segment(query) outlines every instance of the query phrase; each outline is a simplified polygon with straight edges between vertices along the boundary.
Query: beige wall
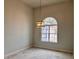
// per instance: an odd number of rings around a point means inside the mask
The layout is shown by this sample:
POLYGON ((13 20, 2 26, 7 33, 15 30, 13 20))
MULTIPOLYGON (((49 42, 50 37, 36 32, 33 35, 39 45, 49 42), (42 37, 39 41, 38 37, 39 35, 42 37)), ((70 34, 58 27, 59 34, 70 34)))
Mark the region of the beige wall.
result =
POLYGON ((47 6, 42 8, 42 17, 43 15, 42 19, 44 19, 46 17, 55 17, 57 19, 58 23, 58 42, 57 44, 53 43, 51 43, 41 42, 41 37, 40 39, 41 34, 40 33, 40 29, 36 29, 34 25, 34 29, 35 28, 33 32, 32 26, 33 24, 31 23, 37 20, 38 20, 39 16, 39 8, 35 8, 33 13, 33 9, 29 7, 19 0, 5 0, 5 11, 4 9, 5 15, 5 21, 4 19, 5 23, 4 22, 5 27, 4 25, 5 31, 4 29, 5 33, 5 54, 11 53, 12 52, 18 49, 25 48, 26 46, 26 48, 30 47, 30 44, 33 43, 34 43, 36 47, 46 48, 51 49, 61 49, 71 51, 73 50, 73 8, 72 3, 64 3, 53 5, 47 6), (32 21, 33 19, 33 15, 35 19, 34 21, 32 21), (34 40, 32 40, 32 39, 33 36, 34 40), (32 35, 32 33, 34 34, 36 35, 32 35), (30 42, 32 41, 33 41, 34 42, 30 42), (34 16, 33 14, 34 12, 34 16))
MULTIPOLYGON (((42 8, 42 20, 46 17, 55 17, 58 23, 58 43, 51 43, 47 42, 49 43, 43 42, 42 43, 40 36, 41 36, 40 32, 41 34, 40 29, 36 29, 35 27, 35 33, 34 40, 35 38, 34 42, 36 43, 34 43, 36 47, 46 48, 51 49, 62 50, 73 51, 73 6, 72 2, 65 2, 67 3, 62 3, 48 6, 42 8)), ((35 8, 34 10, 35 14, 35 21, 38 20, 39 16, 39 11, 40 13, 39 9, 40 10, 39 8, 35 8)))
POLYGON ((31 42, 32 38, 32 19, 33 21, 32 17, 33 15, 32 14, 32 10, 33 12, 32 8, 31 8, 27 6, 22 2, 19 0, 5 0, 5 17, 4 15, 5 19, 4 22, 5 20, 5 25, 4 23, 5 27, 5 54, 7 54, 17 50, 18 49, 26 47, 26 48, 30 47, 31 42))

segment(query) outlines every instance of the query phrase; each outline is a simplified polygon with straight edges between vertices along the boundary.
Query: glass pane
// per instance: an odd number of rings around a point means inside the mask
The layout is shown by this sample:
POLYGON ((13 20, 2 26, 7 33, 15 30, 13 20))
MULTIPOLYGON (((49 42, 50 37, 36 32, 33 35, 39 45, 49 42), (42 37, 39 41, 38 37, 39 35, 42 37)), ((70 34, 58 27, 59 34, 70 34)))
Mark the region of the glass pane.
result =
POLYGON ((50 33, 48 29, 47 32, 48 33, 50 33))
POLYGON ((44 37, 40 38, 43 40, 41 41, 48 41, 48 38, 43 38, 44 37))
POLYGON ((50 42, 54 42, 54 34, 50 34, 50 42))
POLYGON ((41 28, 43 29, 49 29, 49 26, 45 26, 43 27, 41 28))
POLYGON ((57 29, 57 26, 50 26, 50 29, 57 29))
POLYGON ((48 28, 49 30, 49 26, 45 26, 47 30, 48 28))
POLYGON ((46 37, 48 41, 49 34, 47 32, 46 36, 48 37, 46 37))
POLYGON ((42 33, 47 33, 47 31, 46 30, 42 30, 42 33))
POLYGON ((50 26, 51 31, 53 28, 54 30, 54 26, 50 26))
POLYGON ((41 36, 42 41, 48 41, 48 34, 43 34, 42 32, 42 38, 41 36))
POLYGON ((56 33, 56 30, 52 29, 50 29, 50 33, 56 33))
POLYGON ((57 40, 57 36, 56 34, 54 38, 57 40))
POLYGON ((50 26, 50 33, 57 33, 57 26, 50 26))
POLYGON ((50 38, 54 38, 55 35, 54 34, 50 34, 50 38))
POLYGON ((54 38, 50 38, 50 42, 54 42, 54 38))
POLYGON ((46 38, 47 36, 47 34, 42 34, 42 37, 46 38))
POLYGON ((46 27, 47 33, 49 33, 49 28, 51 27, 47 26, 46 27))
POLYGON ((50 42, 57 42, 57 35, 55 34, 50 34, 50 42))
POLYGON ((43 19, 43 25, 50 25, 57 24, 57 21, 54 19, 56 18, 48 17, 47 18, 46 17, 44 21, 43 19))
POLYGON ((49 31, 49 26, 45 26, 44 28, 43 26, 41 32, 44 33, 48 33, 49 31))
POLYGON ((51 25, 51 22, 48 21, 44 23, 47 25, 51 25))

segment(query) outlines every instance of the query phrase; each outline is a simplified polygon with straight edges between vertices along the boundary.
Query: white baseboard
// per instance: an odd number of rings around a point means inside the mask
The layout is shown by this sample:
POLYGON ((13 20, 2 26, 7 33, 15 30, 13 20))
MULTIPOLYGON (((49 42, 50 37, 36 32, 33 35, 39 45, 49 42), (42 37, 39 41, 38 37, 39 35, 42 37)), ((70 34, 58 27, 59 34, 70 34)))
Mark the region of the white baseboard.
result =
POLYGON ((26 48, 27 47, 23 48, 22 48, 12 52, 5 55, 4 54, 4 58, 6 58, 10 56, 18 53, 19 52, 29 48, 30 47, 26 48))
POLYGON ((50 50, 62 52, 69 53, 73 54, 73 51, 66 50, 62 49, 52 49, 41 47, 35 47, 34 45, 34 48, 38 48, 50 50))

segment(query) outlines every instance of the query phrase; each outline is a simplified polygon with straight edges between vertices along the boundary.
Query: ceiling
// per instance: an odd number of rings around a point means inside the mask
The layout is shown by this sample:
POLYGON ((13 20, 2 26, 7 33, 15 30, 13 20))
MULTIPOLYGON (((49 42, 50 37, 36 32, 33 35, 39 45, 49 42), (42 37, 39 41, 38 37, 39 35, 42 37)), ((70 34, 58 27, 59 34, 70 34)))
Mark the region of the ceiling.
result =
MULTIPOLYGON (((46 6, 47 5, 59 3, 64 2, 73 1, 71 0, 41 0, 41 6, 46 6)), ((22 0, 23 2, 32 7, 35 8, 40 6, 40 0, 22 0)))

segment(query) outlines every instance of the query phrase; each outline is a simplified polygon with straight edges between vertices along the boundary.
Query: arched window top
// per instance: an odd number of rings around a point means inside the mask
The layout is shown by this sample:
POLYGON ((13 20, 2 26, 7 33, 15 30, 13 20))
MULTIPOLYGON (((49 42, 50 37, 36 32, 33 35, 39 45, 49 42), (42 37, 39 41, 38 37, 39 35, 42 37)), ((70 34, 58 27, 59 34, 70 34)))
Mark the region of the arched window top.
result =
POLYGON ((42 24, 45 25, 52 25, 57 24, 57 22, 55 18, 51 17, 48 17, 44 19, 42 24))

